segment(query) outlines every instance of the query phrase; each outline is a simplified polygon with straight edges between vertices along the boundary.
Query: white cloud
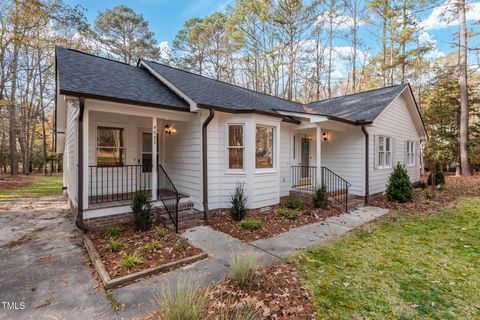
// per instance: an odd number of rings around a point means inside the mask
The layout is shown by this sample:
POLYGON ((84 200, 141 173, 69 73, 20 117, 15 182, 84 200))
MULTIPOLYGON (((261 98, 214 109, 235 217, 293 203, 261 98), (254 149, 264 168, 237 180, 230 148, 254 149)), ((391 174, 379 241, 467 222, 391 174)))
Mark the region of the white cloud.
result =
MULTIPOLYGON (((353 27, 354 23, 354 21, 353 17, 349 16, 339 15, 337 15, 333 17, 332 24, 334 28, 339 29, 344 29, 353 27)), ((329 26, 329 17, 327 13, 323 13, 318 16, 317 19, 316 23, 325 27, 323 28, 328 28, 329 26)), ((365 24, 365 20, 357 19, 357 27, 358 27, 365 24)))
POLYGON ((425 58, 429 60, 434 60, 438 58, 446 56, 445 55, 445 53, 439 50, 437 46, 437 40, 427 32, 423 31, 419 36, 419 41, 421 45, 428 45, 432 47, 432 50, 431 50, 425 54, 425 58))
MULTIPOLYGON (((448 0, 433 9, 430 15, 424 20, 420 22, 420 27, 427 30, 444 28, 458 25, 458 19, 455 19, 456 10, 455 5, 455 0, 448 0)), ((480 2, 479 2, 469 4, 469 10, 467 11, 466 18, 468 20, 473 20, 477 21, 480 20, 480 2)))

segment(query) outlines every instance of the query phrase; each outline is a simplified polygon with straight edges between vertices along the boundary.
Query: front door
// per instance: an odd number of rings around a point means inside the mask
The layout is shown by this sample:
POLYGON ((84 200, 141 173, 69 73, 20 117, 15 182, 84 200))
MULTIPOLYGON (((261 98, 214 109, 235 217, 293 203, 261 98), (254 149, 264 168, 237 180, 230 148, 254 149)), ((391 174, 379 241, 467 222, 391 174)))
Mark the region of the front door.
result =
POLYGON ((308 178, 309 176, 309 170, 308 165, 309 167, 310 149, 310 139, 306 138, 301 138, 301 162, 302 170, 301 177, 304 178, 308 178))
MULTIPOLYGON (((152 133, 150 132, 142 132, 142 144, 141 155, 142 171, 145 172, 151 172, 152 170, 152 133)), ((158 161, 159 157, 158 150, 158 134, 157 136, 157 161, 156 165, 158 166, 158 161)))

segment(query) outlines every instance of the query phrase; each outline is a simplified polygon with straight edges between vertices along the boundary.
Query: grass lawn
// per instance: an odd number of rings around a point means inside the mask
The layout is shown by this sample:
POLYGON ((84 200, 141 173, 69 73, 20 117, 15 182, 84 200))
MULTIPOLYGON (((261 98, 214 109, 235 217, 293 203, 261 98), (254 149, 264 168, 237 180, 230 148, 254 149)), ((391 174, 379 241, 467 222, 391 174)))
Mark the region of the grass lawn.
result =
POLYGON ((34 176, 32 183, 26 186, 17 188, 4 190, 0 191, 0 201, 9 200, 20 198, 35 198, 44 196, 61 195, 62 193, 62 176, 42 176, 34 176))
POLYGON ((374 225, 368 225, 336 241, 305 250, 300 256, 300 268, 312 296, 319 319, 480 319, 480 197, 461 200, 455 207, 441 212, 408 214, 400 212, 392 213, 374 225))

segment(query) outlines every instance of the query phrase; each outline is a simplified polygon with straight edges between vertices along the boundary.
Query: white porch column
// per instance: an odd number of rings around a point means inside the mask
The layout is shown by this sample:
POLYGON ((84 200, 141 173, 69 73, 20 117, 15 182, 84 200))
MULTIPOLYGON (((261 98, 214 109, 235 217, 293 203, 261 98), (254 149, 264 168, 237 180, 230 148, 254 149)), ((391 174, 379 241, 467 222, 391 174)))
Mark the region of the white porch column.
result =
POLYGON ((91 182, 89 180, 89 125, 89 110, 87 102, 84 109, 83 122, 83 154, 78 156, 83 157, 83 210, 88 209, 89 190, 89 186, 91 182))
POLYGON ((321 141, 322 137, 321 130, 320 126, 317 126, 316 131, 316 182, 317 186, 321 185, 321 175, 322 177, 321 168, 321 141))
POLYGON ((158 175, 157 169, 158 171, 157 160, 157 146, 158 142, 157 135, 157 119, 156 117, 152 117, 152 168, 151 177, 152 181, 151 186, 152 186, 151 195, 152 201, 156 201, 157 199, 158 175))

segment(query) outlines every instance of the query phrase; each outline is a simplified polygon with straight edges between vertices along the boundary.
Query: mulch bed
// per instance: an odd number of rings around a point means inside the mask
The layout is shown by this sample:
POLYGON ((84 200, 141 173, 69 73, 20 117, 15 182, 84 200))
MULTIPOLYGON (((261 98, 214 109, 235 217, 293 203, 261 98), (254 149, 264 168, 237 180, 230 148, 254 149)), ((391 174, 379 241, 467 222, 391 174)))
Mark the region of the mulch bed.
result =
POLYGON ((186 239, 182 238, 189 245, 184 249, 176 248, 176 243, 181 237, 170 231, 163 239, 157 236, 157 228, 153 227, 150 230, 142 232, 134 230, 131 226, 123 226, 120 234, 114 237, 115 240, 121 240, 124 244, 123 249, 117 252, 110 251, 109 246, 111 242, 112 238, 106 238, 103 233, 95 232, 90 233, 89 236, 98 252, 107 271, 112 279, 131 274, 181 259, 199 254, 204 251, 191 245, 186 239), (125 254, 132 254, 135 253, 140 255, 147 261, 130 269, 121 266, 120 263, 125 254), (152 252, 148 251, 144 248, 146 244, 154 240, 159 242, 161 246, 152 252))
POLYGON ((25 176, 27 175, 20 175, 13 177, 10 175, 5 174, 1 174, 0 177, 0 191, 14 189, 27 186, 31 184, 33 180, 33 176, 31 175, 25 176))
POLYGON ((326 209, 318 209, 307 205, 300 211, 299 216, 295 219, 288 219, 278 215, 274 212, 277 208, 287 206, 284 200, 281 204, 273 207, 264 212, 257 210, 252 210, 248 212, 245 218, 252 218, 259 219, 262 223, 261 229, 255 230, 247 230, 240 227, 240 223, 232 219, 228 210, 226 210, 212 218, 208 220, 208 225, 215 229, 228 234, 243 241, 249 242, 260 239, 268 238, 300 226, 325 220, 326 218, 340 214, 340 209, 333 207, 329 207, 326 209))
MULTIPOLYGON (((208 313, 205 319, 219 319, 221 314, 234 310, 243 306, 254 306, 258 314, 258 319, 274 319, 278 320, 285 319, 313 319, 314 314, 307 290, 301 281, 292 266, 288 264, 283 264, 279 265, 269 265, 261 267, 257 270, 255 282, 250 288, 241 288, 232 278, 225 278, 221 281, 211 286, 208 290, 210 296, 208 308, 208 313)), ((145 320, 163 319, 160 310, 145 318, 145 320)))
MULTIPOLYGON (((443 188, 435 190, 435 195, 433 200, 429 201, 424 197, 425 190, 415 188, 412 201, 405 203, 401 203, 391 202, 383 195, 372 197, 370 205, 394 210, 411 212, 424 211, 429 211, 441 209, 449 206, 455 202, 459 198, 467 196, 480 196, 480 173, 469 177, 456 177, 452 175, 445 175, 446 184, 443 188)), ((431 190, 429 187, 427 190, 431 190)))

